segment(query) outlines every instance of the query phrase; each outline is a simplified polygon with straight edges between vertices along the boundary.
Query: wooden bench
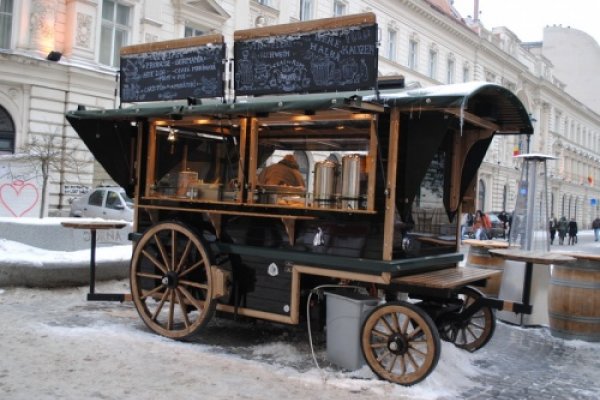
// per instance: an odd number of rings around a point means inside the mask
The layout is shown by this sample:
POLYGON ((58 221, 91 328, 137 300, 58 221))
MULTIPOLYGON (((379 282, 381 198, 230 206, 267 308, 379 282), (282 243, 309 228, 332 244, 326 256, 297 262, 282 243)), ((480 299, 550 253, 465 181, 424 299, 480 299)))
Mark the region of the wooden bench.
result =
POLYGON ((485 280, 501 273, 501 271, 485 270, 476 268, 462 267, 457 267, 416 274, 393 278, 392 283, 404 285, 417 286, 435 289, 450 289, 485 280))

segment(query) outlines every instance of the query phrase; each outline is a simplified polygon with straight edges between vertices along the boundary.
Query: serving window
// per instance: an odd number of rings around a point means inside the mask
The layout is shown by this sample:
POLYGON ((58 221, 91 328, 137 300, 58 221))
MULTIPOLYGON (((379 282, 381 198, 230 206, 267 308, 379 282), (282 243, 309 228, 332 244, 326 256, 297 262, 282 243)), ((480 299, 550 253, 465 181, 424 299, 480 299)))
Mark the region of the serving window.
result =
POLYGON ((373 211, 373 204, 375 179, 376 139, 376 115, 368 113, 354 113, 335 110, 315 115, 276 115, 272 117, 256 118, 252 120, 250 132, 250 143, 249 190, 248 202, 267 206, 313 208, 341 211, 373 211))
POLYGON ((243 121, 198 119, 175 121, 157 121, 152 125, 146 188, 146 196, 150 198, 170 199, 211 202, 241 202, 240 157, 240 124, 244 125, 243 121))

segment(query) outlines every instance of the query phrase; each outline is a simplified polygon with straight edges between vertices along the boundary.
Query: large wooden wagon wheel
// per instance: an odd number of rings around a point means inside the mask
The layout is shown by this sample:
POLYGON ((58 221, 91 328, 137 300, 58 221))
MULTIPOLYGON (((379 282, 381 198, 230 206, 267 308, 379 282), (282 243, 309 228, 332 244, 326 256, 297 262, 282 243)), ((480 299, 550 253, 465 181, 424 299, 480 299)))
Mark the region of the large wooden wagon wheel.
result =
MULTIPOLYGON (((472 352, 477 350, 484 346, 491 338, 495 330, 496 322, 494 313, 490 307, 484 306, 467 320, 455 319, 451 319, 443 325, 440 332, 442 339, 453 343, 458 347, 472 352)), ((458 293, 458 298, 462 303, 459 312, 464 310, 478 299, 484 295, 481 292, 469 286, 460 289, 458 293)))
POLYGON ((412 385, 424 379, 435 367, 439 359, 441 347, 439 334, 432 319, 422 310, 416 306, 405 302, 396 302, 382 305, 372 311, 363 324, 361 338, 361 348, 366 361, 370 367, 380 378, 404 385, 412 385))
POLYGON ((132 298, 139 314, 147 326, 158 334, 175 339, 184 339, 197 332, 211 319, 217 302, 212 298, 212 289, 210 269, 212 258, 210 251, 204 240, 183 224, 175 222, 164 222, 155 225, 143 234, 133 253, 130 275, 132 298))

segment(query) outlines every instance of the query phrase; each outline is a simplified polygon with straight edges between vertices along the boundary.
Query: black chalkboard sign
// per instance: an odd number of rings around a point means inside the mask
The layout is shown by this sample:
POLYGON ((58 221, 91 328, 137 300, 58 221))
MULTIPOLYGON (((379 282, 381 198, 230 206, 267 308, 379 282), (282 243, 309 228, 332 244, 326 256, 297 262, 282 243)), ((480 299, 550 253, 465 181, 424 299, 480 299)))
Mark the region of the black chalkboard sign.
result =
POLYGON ((253 38, 234 41, 234 86, 236 95, 255 95, 285 93, 297 93, 373 89, 377 79, 377 24, 350 26, 299 33, 284 34, 275 36, 253 38))
POLYGON ((121 68, 120 95, 122 102, 139 102, 184 99, 190 97, 201 98, 222 97, 224 89, 223 76, 225 52, 225 45, 222 40, 218 43, 203 43, 207 40, 194 40, 181 39, 174 41, 145 45, 131 46, 122 50, 120 64, 121 68))

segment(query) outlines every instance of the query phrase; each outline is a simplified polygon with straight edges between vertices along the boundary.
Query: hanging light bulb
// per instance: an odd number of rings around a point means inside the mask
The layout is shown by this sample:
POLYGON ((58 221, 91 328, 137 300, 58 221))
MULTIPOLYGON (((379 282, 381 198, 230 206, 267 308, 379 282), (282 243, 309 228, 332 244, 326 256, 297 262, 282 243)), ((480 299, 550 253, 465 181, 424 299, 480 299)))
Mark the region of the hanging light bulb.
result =
POLYGON ((169 131, 168 135, 167 140, 172 143, 176 141, 177 137, 176 136, 176 132, 174 128, 173 127, 169 127, 169 131))

